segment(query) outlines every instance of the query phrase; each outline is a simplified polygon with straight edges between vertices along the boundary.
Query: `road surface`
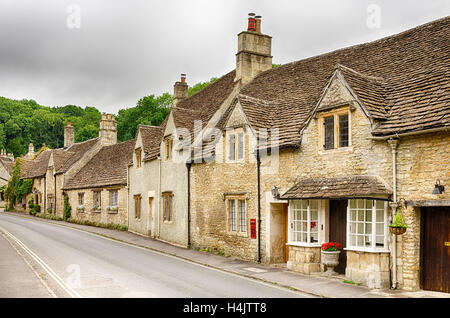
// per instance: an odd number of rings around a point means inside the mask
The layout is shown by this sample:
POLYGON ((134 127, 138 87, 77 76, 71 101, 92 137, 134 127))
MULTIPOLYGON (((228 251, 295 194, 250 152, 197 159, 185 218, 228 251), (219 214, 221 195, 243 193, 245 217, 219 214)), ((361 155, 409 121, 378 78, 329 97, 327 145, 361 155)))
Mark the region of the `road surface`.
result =
POLYGON ((78 230, 41 221, 0 213, 0 247, 9 252, 0 254, 0 265, 6 261, 17 261, 19 256, 23 262, 21 272, 11 271, 11 266, 0 266, 0 278, 3 283, 0 297, 17 297, 15 291, 25 284, 27 291, 33 283, 39 297, 45 297, 45 290, 48 297, 139 297, 176 298, 180 297, 195 298, 219 297, 224 298, 249 298, 310 297, 309 295, 209 268, 168 255, 133 246, 78 230), (18 253, 13 257, 8 257, 7 253, 18 253), (23 282, 28 276, 30 281, 23 282))

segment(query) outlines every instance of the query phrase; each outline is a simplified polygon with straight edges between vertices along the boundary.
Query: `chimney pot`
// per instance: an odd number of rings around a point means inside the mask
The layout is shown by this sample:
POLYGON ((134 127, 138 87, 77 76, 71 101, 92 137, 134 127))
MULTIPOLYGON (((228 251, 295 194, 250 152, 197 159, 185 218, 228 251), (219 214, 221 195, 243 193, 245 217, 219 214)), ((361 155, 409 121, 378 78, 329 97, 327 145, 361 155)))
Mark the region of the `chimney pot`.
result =
POLYGON ((71 126, 71 121, 69 120, 68 119, 67 126, 71 126))
POLYGON ((256 21, 254 17, 256 15, 253 13, 249 13, 248 16, 249 16, 248 19, 248 29, 246 30, 251 31, 256 31, 256 21))
POLYGON ((184 83, 185 83, 186 78, 186 74, 181 74, 181 82, 184 83))
POLYGON ((259 16, 255 16, 255 30, 257 33, 261 33, 261 19, 262 17, 258 15, 259 16))

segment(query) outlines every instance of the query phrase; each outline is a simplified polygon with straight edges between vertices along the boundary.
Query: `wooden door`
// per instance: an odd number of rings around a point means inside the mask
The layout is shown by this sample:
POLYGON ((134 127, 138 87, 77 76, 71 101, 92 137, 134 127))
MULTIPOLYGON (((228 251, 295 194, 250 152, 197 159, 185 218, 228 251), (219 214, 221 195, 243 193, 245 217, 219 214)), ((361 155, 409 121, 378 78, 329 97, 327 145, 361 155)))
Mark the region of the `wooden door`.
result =
POLYGON ((288 220, 288 204, 283 204, 283 208, 284 224, 284 260, 286 263, 289 259, 289 246, 287 245, 288 239, 288 225, 289 227, 288 220))
POLYGON ((347 261, 346 252, 344 249, 346 246, 347 212, 347 200, 329 200, 329 241, 339 242, 341 244, 342 248, 339 259, 339 264, 334 270, 341 274, 345 274, 345 270, 347 261))
POLYGON ((450 293, 450 287, 450 207, 427 207, 421 209, 421 268, 421 283, 424 290, 436 291, 450 293))

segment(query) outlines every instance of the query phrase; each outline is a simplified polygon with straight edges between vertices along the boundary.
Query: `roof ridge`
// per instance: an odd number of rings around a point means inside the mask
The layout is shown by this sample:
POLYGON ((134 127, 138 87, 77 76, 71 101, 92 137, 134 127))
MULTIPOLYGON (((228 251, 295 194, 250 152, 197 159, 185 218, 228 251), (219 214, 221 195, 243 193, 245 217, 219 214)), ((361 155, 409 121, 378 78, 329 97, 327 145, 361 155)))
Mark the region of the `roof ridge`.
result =
MULTIPOLYGON (((233 70, 219 77, 212 83, 208 85, 202 89, 196 92, 190 96, 189 96, 185 99, 193 98, 191 97, 195 96, 201 92, 209 88, 213 85, 218 82, 223 78, 233 72, 235 72, 235 69, 233 69, 233 70)), ((185 100, 184 98, 183 100, 185 100)))
POLYGON ((382 77, 377 76, 367 75, 344 65, 337 63, 336 69, 338 70, 342 70, 351 72, 357 75, 367 79, 371 79, 372 80, 385 82, 385 79, 382 77))

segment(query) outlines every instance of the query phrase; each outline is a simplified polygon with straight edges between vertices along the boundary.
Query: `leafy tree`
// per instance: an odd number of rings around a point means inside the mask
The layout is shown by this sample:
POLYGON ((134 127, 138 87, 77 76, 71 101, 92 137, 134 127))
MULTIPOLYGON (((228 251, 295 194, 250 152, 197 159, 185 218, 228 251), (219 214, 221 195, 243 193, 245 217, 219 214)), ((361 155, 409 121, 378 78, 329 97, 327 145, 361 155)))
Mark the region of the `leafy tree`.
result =
POLYGON ((210 79, 210 81, 205 82, 201 82, 196 84, 193 86, 188 88, 188 96, 190 96, 203 89, 217 80, 219 78, 214 77, 210 79))
POLYGON ((67 221, 71 216, 71 209, 72 211, 71 205, 70 205, 68 195, 64 196, 64 211, 63 209, 64 216, 64 220, 67 221))

